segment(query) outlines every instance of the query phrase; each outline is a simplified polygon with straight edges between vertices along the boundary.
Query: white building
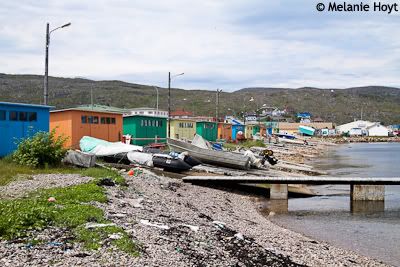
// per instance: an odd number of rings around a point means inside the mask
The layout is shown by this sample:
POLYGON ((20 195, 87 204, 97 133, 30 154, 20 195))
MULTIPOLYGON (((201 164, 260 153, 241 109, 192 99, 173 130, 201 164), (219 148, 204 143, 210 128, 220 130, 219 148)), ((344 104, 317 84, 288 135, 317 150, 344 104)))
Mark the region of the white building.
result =
POLYGON ((373 126, 375 123, 376 122, 365 121, 359 120, 357 121, 356 121, 341 125, 337 126, 336 129, 339 134, 348 133, 353 129, 357 129, 358 128, 362 130, 367 130, 367 127, 373 126))
POLYGON ((129 112, 123 114, 127 116, 135 115, 152 116, 157 117, 161 117, 168 118, 168 111, 160 110, 158 110, 154 108, 150 108, 142 107, 144 108, 140 108, 130 109, 129 112))
POLYGON ((369 137, 370 136, 382 136, 380 137, 387 136, 385 137, 389 136, 389 129, 386 127, 378 123, 375 124, 371 126, 367 127, 369 137))

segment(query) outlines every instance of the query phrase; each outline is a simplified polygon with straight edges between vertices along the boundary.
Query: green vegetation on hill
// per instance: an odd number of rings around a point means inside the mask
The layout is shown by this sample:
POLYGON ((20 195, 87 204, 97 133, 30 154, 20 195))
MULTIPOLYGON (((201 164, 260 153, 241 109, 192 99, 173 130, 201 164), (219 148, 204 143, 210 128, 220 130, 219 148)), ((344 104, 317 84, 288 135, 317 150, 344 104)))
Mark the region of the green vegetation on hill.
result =
MULTIPOLYGON (((220 96, 220 115, 231 115, 238 114, 243 111, 252 111, 264 105, 281 108, 288 108, 293 112, 309 111, 316 117, 320 117, 327 121, 333 121, 337 123, 343 123, 359 119, 363 109, 363 119, 382 122, 386 124, 399 123, 400 117, 400 89, 380 86, 371 86, 358 88, 340 89, 329 89, 305 88, 293 89, 271 88, 247 88, 230 93, 222 92, 220 96), (248 102, 252 96, 256 101, 248 102)), ((49 77, 49 103, 59 109, 90 103, 90 93, 93 88, 94 103, 125 108, 148 107, 156 107, 156 92, 153 86, 142 85, 117 81, 95 81, 79 78, 61 78, 49 77)), ((31 103, 38 103, 42 102, 43 86, 43 76, 35 75, 14 75, 0 74, 0 87, 1 101, 7 101, 31 103)), ((172 109, 184 109, 193 112, 197 115, 215 116, 215 103, 216 95, 215 91, 172 89, 172 109)), ((167 109, 167 97, 168 91, 164 88, 160 88, 159 105, 160 109, 167 109)))

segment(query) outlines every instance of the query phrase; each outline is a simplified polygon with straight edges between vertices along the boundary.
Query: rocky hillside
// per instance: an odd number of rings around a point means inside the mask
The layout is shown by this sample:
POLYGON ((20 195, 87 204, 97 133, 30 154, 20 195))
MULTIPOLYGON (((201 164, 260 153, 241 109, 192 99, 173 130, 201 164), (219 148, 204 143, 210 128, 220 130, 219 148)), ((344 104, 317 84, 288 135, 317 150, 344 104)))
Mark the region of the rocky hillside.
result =
MULTIPOLYGON (((342 89, 328 89, 306 88, 291 89, 287 88, 246 88, 231 93, 223 92, 220 96, 220 114, 225 115, 230 115, 244 111, 254 111, 264 104, 280 108, 288 108, 293 112, 310 111, 314 116, 339 123, 351 121, 355 118, 359 118, 362 110, 364 119, 382 122, 386 124, 400 123, 400 89, 380 86, 365 87, 342 89), (248 101, 253 97, 254 101, 248 101)), ((93 91, 94 103, 128 108, 137 107, 156 107, 156 90, 151 86, 115 81, 95 81, 79 78, 61 78, 49 77, 49 103, 57 108, 71 107, 82 104, 89 104, 91 100, 91 91, 93 91)), ((16 75, 0 74, 0 101, 22 102, 29 103, 41 103, 43 92, 43 76, 35 75, 16 75)), ((216 95, 215 91, 172 89, 171 94, 172 109, 182 109, 194 111, 195 115, 215 116, 215 103, 216 95)), ((164 88, 160 88, 159 105, 160 109, 167 109, 167 97, 168 91, 164 88)))

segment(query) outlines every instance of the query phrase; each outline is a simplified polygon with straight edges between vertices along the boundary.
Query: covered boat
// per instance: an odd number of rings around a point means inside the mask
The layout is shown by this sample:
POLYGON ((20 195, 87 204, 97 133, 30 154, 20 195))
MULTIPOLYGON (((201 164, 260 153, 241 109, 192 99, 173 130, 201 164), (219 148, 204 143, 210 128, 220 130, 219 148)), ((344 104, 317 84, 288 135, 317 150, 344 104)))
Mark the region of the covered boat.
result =
POLYGON ((315 131, 315 129, 311 127, 307 126, 299 126, 299 133, 303 135, 313 136, 315 131))
POLYGON ((203 163, 209 164, 213 165, 246 170, 250 168, 250 158, 242 154, 223 151, 216 151, 211 149, 203 148, 194 145, 183 141, 168 138, 167 142, 171 149, 177 152, 187 152, 193 157, 199 160, 203 163))

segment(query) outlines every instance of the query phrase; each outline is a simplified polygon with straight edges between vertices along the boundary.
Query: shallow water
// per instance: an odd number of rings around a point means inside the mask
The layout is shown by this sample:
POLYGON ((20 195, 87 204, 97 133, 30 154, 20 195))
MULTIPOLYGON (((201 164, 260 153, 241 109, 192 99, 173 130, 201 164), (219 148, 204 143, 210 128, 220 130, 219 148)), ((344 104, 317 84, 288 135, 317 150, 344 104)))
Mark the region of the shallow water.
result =
MULTIPOLYGON (((385 186, 385 202, 351 202, 349 196, 349 186, 337 185, 335 186, 321 186, 326 190, 330 191, 334 190, 345 194, 340 195, 305 198, 292 198, 287 201, 269 201, 263 205, 266 213, 274 211, 278 214, 273 217, 273 221, 280 225, 304 234, 318 240, 323 240, 337 246, 352 250, 369 257, 375 258, 396 266, 400 266, 400 186, 385 186)), ((375 144, 347 144, 336 147, 319 160, 312 163, 316 168, 328 171, 328 175, 333 176, 374 177, 400 177, 400 143, 379 143, 375 144)))

